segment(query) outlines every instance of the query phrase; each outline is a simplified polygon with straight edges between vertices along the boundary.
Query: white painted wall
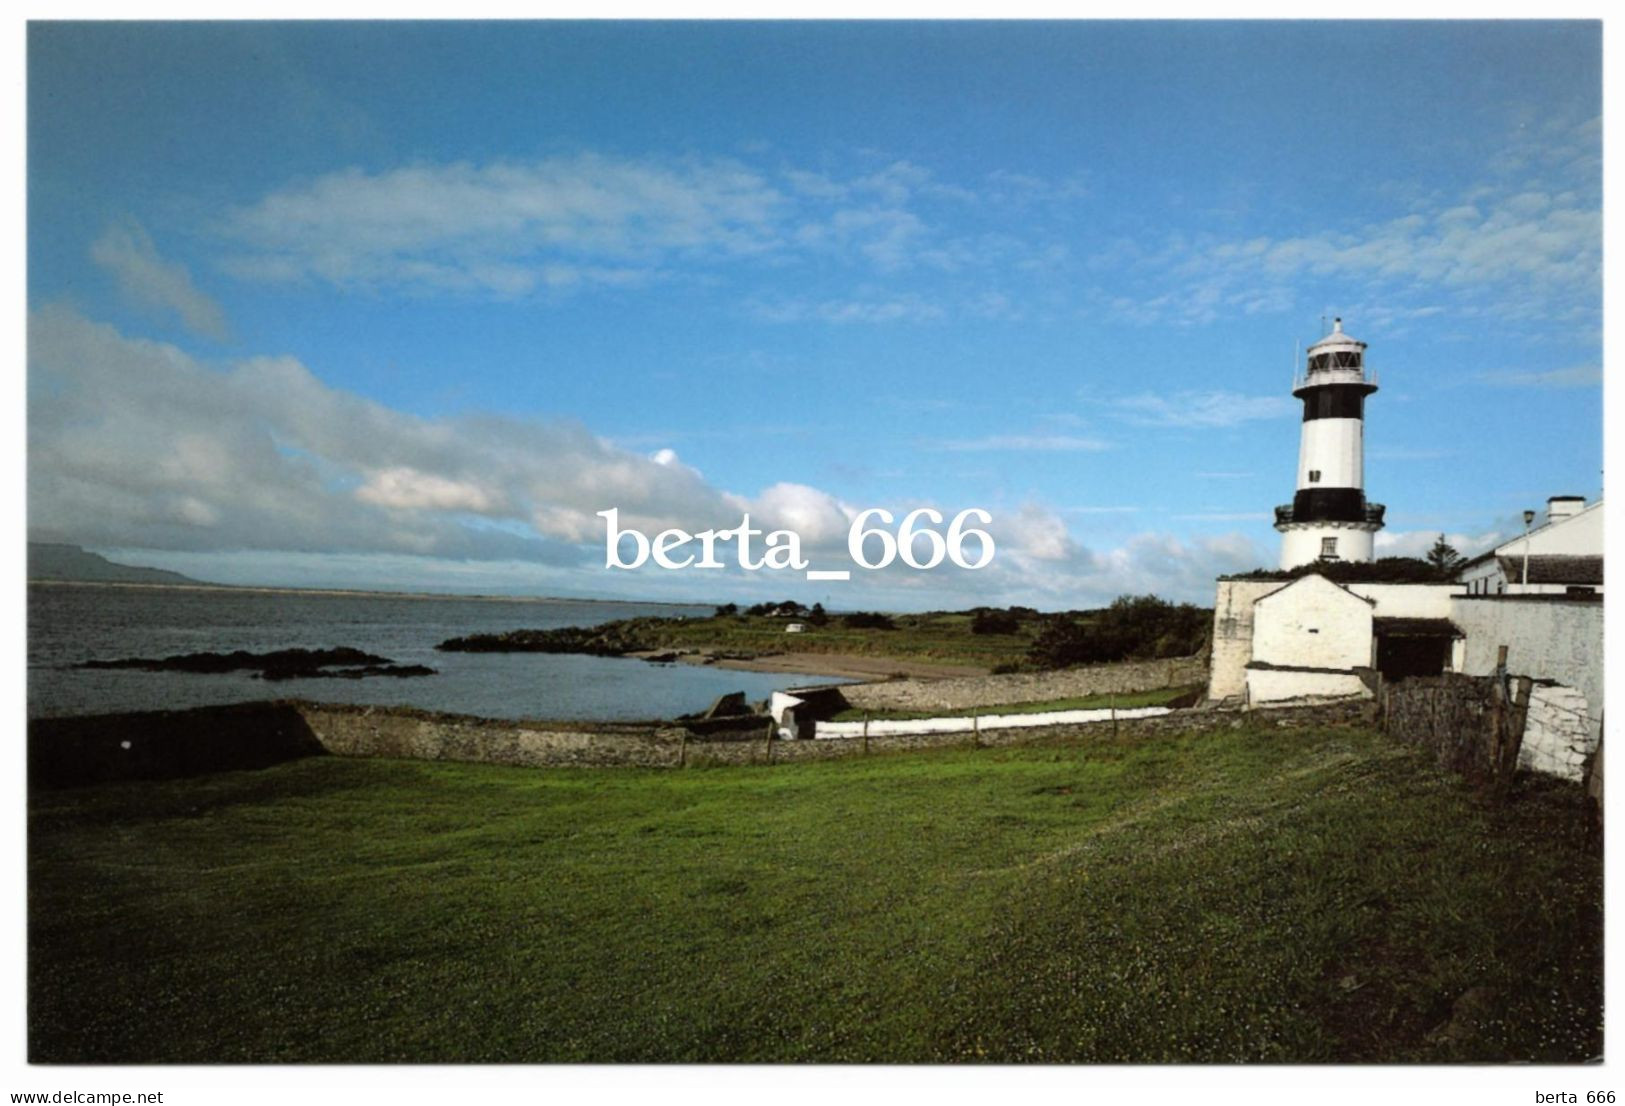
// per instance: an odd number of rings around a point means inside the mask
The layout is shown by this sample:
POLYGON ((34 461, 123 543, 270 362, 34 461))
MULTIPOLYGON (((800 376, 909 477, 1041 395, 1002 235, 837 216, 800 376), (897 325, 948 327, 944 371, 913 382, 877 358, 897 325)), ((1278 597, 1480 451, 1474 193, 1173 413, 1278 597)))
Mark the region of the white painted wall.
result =
POLYGON ((1373 604, 1318 575, 1305 576, 1255 601, 1252 660, 1278 665, 1327 669, 1345 669, 1372 664, 1373 604))
MULTIPOLYGON (((1529 552, 1534 555, 1548 554, 1567 555, 1602 555, 1604 551, 1604 522, 1603 501, 1599 500, 1575 514, 1558 520, 1531 531, 1529 537, 1529 552)), ((1524 536, 1520 535, 1497 548, 1497 553, 1503 555, 1522 555, 1525 543, 1524 536)))
POLYGON ((1279 567, 1289 569, 1321 559, 1322 538, 1337 538, 1337 559, 1341 561, 1366 562, 1373 559, 1373 531, 1328 523, 1300 527, 1294 526, 1282 532, 1282 547, 1279 567))
POLYGON ((1371 584, 1353 583, 1346 586, 1355 594, 1375 601, 1374 617, 1449 618, 1451 614, 1451 598, 1456 595, 1465 594, 1465 587, 1458 583, 1424 584, 1413 583, 1393 584, 1371 584))
MULTIPOLYGON (((872 720, 866 724, 871 737, 961 732, 968 733, 978 730, 1031 728, 1055 725, 1102 722, 1111 720, 1115 713, 1108 709, 1097 709, 989 715, 900 720, 872 720)), ((865 722, 819 722, 814 723, 813 738, 820 739, 862 737, 865 722)), ((1168 707, 1117 708, 1114 716, 1120 720, 1150 717, 1171 713, 1168 707)))
POLYGON ((1278 669, 1248 669, 1246 673, 1249 706, 1286 700, 1311 699, 1372 698, 1371 692, 1358 676, 1344 673, 1295 671, 1278 669))
POLYGON ((1363 488, 1363 419, 1312 419, 1302 423, 1297 488, 1301 490, 1317 488, 1363 488), (1321 474, 1318 482, 1311 482, 1308 477, 1311 470, 1318 470, 1321 474))

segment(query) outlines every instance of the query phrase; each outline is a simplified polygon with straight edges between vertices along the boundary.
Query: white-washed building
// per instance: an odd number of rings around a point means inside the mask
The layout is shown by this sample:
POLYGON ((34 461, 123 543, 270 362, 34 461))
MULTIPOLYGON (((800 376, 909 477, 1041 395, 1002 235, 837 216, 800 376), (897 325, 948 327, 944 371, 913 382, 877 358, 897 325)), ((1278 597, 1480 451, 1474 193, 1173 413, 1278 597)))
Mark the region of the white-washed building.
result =
POLYGON ((1377 672, 1390 679, 1463 670, 1466 636, 1454 619, 1452 601, 1464 591, 1460 584, 1335 583, 1317 573, 1291 580, 1221 579, 1218 583, 1208 698, 1257 704, 1289 700, 1369 696, 1377 672))
POLYGON ((1457 575, 1470 595, 1568 594, 1573 595, 1601 594, 1603 587, 1604 517, 1602 499, 1588 505, 1582 496, 1555 496, 1548 499, 1546 519, 1540 526, 1468 561, 1457 575))

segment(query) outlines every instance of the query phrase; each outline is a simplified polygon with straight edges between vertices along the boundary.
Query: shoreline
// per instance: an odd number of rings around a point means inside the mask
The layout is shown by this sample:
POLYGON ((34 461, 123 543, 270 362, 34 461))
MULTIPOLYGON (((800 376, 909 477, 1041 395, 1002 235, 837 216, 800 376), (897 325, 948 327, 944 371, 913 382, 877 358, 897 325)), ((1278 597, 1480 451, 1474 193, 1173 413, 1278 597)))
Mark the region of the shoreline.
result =
POLYGON ((26 581, 28 587, 72 587, 115 588, 157 591, 202 591, 238 594, 275 594, 290 595, 531 603, 571 603, 669 607, 686 609, 714 606, 710 603, 630 599, 557 596, 509 595, 483 593, 461 593, 324 588, 283 587, 264 585, 234 585, 202 582, 173 583, 123 581, 103 581, 31 578, 26 581))

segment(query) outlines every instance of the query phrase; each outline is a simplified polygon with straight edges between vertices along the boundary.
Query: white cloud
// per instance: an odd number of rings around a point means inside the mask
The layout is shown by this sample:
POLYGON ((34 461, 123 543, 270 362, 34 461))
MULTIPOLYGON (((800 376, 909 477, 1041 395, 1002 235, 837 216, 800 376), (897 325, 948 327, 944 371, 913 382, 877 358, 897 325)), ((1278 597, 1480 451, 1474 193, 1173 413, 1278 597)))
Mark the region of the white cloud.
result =
POLYGON ((265 278, 311 277, 342 286, 413 286, 511 296, 582 283, 623 283, 645 279, 665 258, 735 256, 771 251, 777 244, 776 222, 785 197, 759 174, 734 161, 697 159, 668 163, 642 162, 585 154, 524 163, 424 165, 370 174, 351 169, 278 191, 229 215, 223 231, 243 248, 232 264, 240 275, 265 278))
POLYGON ((1547 389, 1565 389, 1599 387, 1602 383, 1602 371, 1599 365, 1586 364, 1551 370, 1521 371, 1492 371, 1484 374, 1483 379, 1493 385, 1507 387, 1523 387, 1547 389))
POLYGON ((483 514, 493 512, 499 503, 499 497, 471 481, 461 481, 421 472, 407 466, 399 466, 373 472, 355 494, 359 500, 385 507, 409 510, 457 511, 483 514))
POLYGON ((1362 223, 1283 234, 1224 237, 1171 231, 1159 245, 1120 239, 1097 251, 1090 264, 1116 273, 1127 289, 1103 298, 1107 309, 1120 318, 1143 324, 1197 325, 1239 314, 1286 311, 1319 282, 1327 281, 1347 317, 1366 319, 1366 326, 1386 331, 1441 315, 1511 320, 1580 318, 1599 309, 1601 267, 1600 140, 1595 120, 1578 126, 1552 121, 1533 134, 1516 137, 1481 166, 1479 183, 1448 196, 1405 197, 1391 216, 1362 223))
POLYGON ((756 318, 771 323, 793 323, 816 321, 839 324, 861 323, 929 322, 941 320, 945 313, 940 307, 912 294, 888 297, 877 295, 873 299, 785 300, 768 303, 754 302, 747 307, 756 318))
POLYGON ((931 448, 952 452, 1098 452, 1113 448, 1111 443, 1101 439, 1061 434, 1021 434, 1015 435, 995 435, 971 439, 952 439, 935 443, 931 448))
MULTIPOLYGON (((768 269, 804 263, 846 277, 848 268, 886 277, 919 267, 941 273, 1051 267, 1065 247, 1029 243, 1030 215, 1011 233, 985 232, 968 235, 947 230, 970 204, 983 213, 1004 208, 905 161, 842 178, 793 166, 769 167, 723 158, 639 159, 582 153, 522 162, 423 164, 370 172, 350 168, 278 189, 223 216, 217 228, 232 248, 225 268, 243 279, 273 281, 315 280, 347 288, 447 292, 504 298, 601 286, 622 287, 681 278, 709 279, 716 267, 750 258, 768 269)), ((765 316, 833 322, 882 322, 941 317, 941 308, 894 293, 826 297, 760 309, 765 316)), ((974 309, 1007 317, 1016 309, 1004 298, 987 299, 984 283, 958 297, 975 299, 974 309)), ((1071 186, 1048 187, 1034 177, 1020 186, 1026 195, 1059 202, 1071 186)), ((1014 179, 999 178, 987 192, 1015 187, 1014 179)))
POLYGON ((1109 408, 1119 417, 1135 425, 1182 427, 1228 427, 1255 420, 1284 417, 1294 411, 1294 401, 1284 396, 1250 396, 1224 391, 1182 391, 1169 394, 1149 392, 1110 401, 1109 408))
POLYGON ((1378 557, 1405 557, 1424 558, 1441 535, 1463 556, 1474 556, 1506 540, 1511 535, 1496 529, 1475 534, 1461 532, 1447 532, 1437 529, 1404 531, 1385 530, 1378 533, 1374 540, 1374 555, 1378 557))
POLYGON ((163 314, 174 314, 190 330, 205 337, 221 340, 230 334, 225 314, 219 305, 195 286, 185 266, 162 258, 149 234, 135 220, 126 220, 109 225, 91 247, 91 255, 95 263, 111 274, 124 294, 143 306, 163 314))
MULTIPOLYGON (((646 455, 612 445, 579 424, 480 415, 421 419, 326 385, 292 357, 258 357, 212 366, 163 343, 133 339, 61 307, 35 311, 30 324, 30 536, 106 548, 169 551, 170 563, 206 577, 211 554, 243 571, 287 562, 293 575, 327 572, 326 582, 365 585, 421 579, 427 565, 446 564, 447 578, 493 580, 495 569, 467 570, 467 563, 536 566, 507 576, 517 586, 591 594, 630 589, 646 594, 715 596, 715 577, 666 579, 671 574, 604 576, 600 509, 619 508, 621 525, 641 530, 731 528, 747 510, 759 530, 792 529, 816 565, 844 565, 848 530, 858 508, 819 488, 781 480, 750 496, 714 487, 668 448, 646 455)), ((1096 606, 1129 591, 1205 602, 1215 575, 1267 563, 1245 539, 1233 536, 1184 543, 1168 535, 1144 534, 1117 550, 1094 551, 1077 542, 1055 510, 1029 503, 992 512, 998 556, 984 571, 894 569, 854 575, 849 602, 911 606, 997 602, 1067 607, 1096 606)), ((802 585, 800 578, 730 576, 729 589, 774 591, 802 585)), ((926 500, 888 503, 897 519, 926 500)))

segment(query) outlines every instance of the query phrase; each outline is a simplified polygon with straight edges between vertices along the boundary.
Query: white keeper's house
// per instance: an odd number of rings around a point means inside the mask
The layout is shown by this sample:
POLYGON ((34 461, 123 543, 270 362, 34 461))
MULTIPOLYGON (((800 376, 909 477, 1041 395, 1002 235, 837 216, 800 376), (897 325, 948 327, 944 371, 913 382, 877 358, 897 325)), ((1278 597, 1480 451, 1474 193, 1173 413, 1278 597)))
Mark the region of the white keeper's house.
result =
MULTIPOLYGON (((1583 496, 1556 496, 1549 498, 1545 521, 1538 527, 1468 561, 1457 576, 1470 595, 1601 594, 1603 589, 1603 563, 1604 539, 1602 499, 1588 504, 1583 496)), ((1534 522, 1533 512, 1526 512, 1526 522, 1534 522)))

